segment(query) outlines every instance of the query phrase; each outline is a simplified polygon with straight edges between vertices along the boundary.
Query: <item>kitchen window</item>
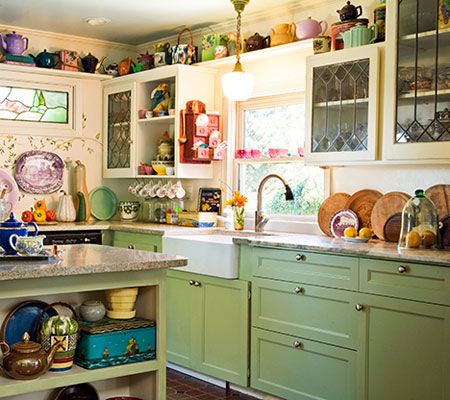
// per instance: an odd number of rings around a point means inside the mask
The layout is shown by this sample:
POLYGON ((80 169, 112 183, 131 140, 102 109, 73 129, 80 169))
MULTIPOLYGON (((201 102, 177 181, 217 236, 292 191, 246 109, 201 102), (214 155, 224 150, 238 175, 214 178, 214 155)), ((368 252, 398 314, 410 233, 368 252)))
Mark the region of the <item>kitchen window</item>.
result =
POLYGON ((303 93, 295 94, 265 97, 250 100, 246 102, 239 103, 237 110, 238 130, 235 146, 236 150, 234 162, 234 186, 249 198, 247 210, 252 211, 256 210, 258 186, 263 177, 271 173, 277 173, 287 180, 293 191, 295 200, 287 202, 284 198, 284 188, 278 180, 270 180, 265 187, 263 197, 263 209, 268 215, 310 216, 315 216, 324 197, 325 185, 325 171, 319 167, 304 166, 303 149, 305 141, 305 105, 303 93))

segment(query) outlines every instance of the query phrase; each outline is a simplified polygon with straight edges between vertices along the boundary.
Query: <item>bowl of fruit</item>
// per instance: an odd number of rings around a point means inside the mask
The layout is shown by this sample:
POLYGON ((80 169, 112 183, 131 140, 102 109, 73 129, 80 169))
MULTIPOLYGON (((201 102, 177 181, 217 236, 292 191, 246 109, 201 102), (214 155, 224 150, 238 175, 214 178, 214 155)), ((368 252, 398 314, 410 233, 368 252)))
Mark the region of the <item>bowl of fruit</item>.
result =
POLYGON ((358 231, 355 227, 352 226, 348 227, 344 230, 344 239, 346 242, 355 243, 367 243, 370 239, 372 236, 372 232, 370 228, 366 227, 362 228, 358 231))

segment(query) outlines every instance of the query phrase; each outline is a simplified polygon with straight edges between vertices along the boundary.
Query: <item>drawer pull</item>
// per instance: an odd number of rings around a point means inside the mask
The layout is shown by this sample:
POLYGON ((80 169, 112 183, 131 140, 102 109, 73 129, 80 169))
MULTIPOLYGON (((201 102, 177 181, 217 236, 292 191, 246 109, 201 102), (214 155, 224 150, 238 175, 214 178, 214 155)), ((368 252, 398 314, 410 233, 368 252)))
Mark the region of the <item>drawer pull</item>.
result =
POLYGON ((192 286, 196 283, 195 282, 194 280, 190 280, 189 283, 190 286, 192 286))
POLYGON ((403 273, 407 272, 407 268, 404 266, 402 265, 398 267, 398 271, 399 273, 403 273))
POLYGON ((355 309, 358 311, 362 311, 364 310, 364 306, 360 304, 356 304, 355 309))
POLYGON ((295 293, 298 294, 304 294, 305 290, 303 287, 296 287, 294 290, 295 293))
POLYGON ((306 256, 303 254, 297 254, 295 258, 297 259, 295 260, 299 262, 302 261, 306 261, 306 256))
POLYGON ((201 285, 201 283, 197 281, 194 281, 194 286, 196 287, 200 287, 201 285))
POLYGON ((293 347, 299 349, 303 348, 303 344, 299 341, 294 341, 293 343, 293 347))
POLYGON ((135 246, 131 244, 129 246, 128 244, 128 249, 135 249, 135 246))

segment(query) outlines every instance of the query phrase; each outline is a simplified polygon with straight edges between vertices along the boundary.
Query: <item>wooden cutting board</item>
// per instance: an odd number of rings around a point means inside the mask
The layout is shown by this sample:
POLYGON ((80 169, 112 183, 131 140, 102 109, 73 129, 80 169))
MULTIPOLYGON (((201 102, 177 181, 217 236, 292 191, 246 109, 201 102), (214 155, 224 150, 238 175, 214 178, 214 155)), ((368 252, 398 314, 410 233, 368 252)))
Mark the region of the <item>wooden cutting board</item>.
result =
POLYGON ((402 214, 403 213, 397 213, 388 218, 388 219, 385 224, 383 230, 383 236, 385 241, 392 242, 398 242, 400 237, 401 232, 402 214))
POLYGON ((346 193, 342 192, 338 192, 328 197, 322 204, 319 209, 318 216, 318 220, 319 226, 322 232, 328 236, 332 236, 330 229, 330 223, 331 219, 337 211, 345 208, 345 204, 350 197, 350 195, 346 193))
POLYGON ((377 237, 382 240, 385 240, 384 231, 385 225, 388 220, 394 215, 400 213, 401 215, 405 203, 411 198, 408 194, 401 192, 389 192, 384 195, 378 199, 373 208, 371 215, 371 225, 374 232, 377 237))
POLYGON ((382 193, 378 191, 370 189, 365 189, 359 191, 355 193, 348 199, 344 208, 350 209, 356 213, 360 221, 360 228, 365 227, 371 228, 371 214, 376 202, 382 197, 382 193))
POLYGON ((450 215, 450 185, 441 184, 437 185, 431 187, 426 190, 426 194, 433 202, 436 206, 439 218, 441 219, 449 215, 450 215))

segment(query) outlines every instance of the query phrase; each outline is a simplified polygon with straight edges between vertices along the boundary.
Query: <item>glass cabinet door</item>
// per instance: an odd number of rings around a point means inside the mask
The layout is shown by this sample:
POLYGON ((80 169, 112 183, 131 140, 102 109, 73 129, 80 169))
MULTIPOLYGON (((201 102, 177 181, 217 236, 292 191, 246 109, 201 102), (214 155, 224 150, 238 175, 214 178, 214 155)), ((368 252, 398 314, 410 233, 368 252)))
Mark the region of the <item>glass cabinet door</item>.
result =
POLYGON ((377 96, 377 49, 364 50, 361 46, 360 55, 356 59, 354 48, 336 52, 343 57, 338 58, 333 52, 329 56, 335 58, 340 61, 331 63, 327 59, 328 55, 311 57, 312 62, 309 69, 310 97, 309 129, 310 139, 307 144, 307 156, 311 160, 328 165, 334 161, 348 161, 375 159, 376 114, 377 96), (321 63, 321 59, 328 62, 321 63))
POLYGON ((131 108, 132 90, 126 90, 116 93, 112 93, 107 96, 108 111, 107 112, 107 169, 129 169, 131 166, 131 146, 132 142, 131 133, 131 108))
POLYGON ((397 32, 397 86, 395 144, 415 143, 450 142, 450 0, 399 0, 397 8, 398 27, 397 32))

